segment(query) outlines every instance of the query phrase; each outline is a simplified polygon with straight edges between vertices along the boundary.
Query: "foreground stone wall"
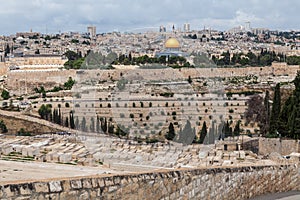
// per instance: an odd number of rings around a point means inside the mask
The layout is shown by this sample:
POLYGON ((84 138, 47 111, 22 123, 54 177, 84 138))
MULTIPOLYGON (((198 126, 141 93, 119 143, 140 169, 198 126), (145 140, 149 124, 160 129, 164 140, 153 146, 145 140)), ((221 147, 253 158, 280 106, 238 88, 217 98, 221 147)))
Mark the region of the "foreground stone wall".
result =
POLYGON ((293 190, 300 190, 299 170, 296 165, 291 165, 287 166, 270 166, 227 168, 201 169, 153 172, 149 173, 123 175, 114 175, 87 177, 59 180, 37 181, 24 183, 4 184, 0 184, 0 199, 83 199, 178 199, 246 199, 263 194, 270 193, 283 192, 293 190))
POLYGON ((259 141, 259 154, 264 155, 268 155, 272 153, 272 152, 276 152, 280 154, 281 155, 288 155, 294 152, 296 152, 300 153, 300 141, 298 140, 291 140, 276 138, 260 138, 259 141))

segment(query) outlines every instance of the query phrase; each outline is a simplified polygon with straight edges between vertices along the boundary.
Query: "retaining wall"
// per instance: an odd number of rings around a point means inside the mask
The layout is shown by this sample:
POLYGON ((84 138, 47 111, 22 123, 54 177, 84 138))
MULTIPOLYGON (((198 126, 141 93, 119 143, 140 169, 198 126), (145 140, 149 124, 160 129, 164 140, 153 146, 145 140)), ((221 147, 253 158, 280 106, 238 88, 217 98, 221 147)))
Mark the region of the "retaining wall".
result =
POLYGON ((55 179, 51 180, 0 184, 0 199, 81 199, 128 199, 132 200, 137 199, 216 199, 246 199, 263 194, 270 193, 283 192, 293 190, 300 190, 299 168, 295 165, 287 166, 266 166, 227 168, 200 169, 168 171, 122 175, 113 175, 73 178, 69 179, 55 179))

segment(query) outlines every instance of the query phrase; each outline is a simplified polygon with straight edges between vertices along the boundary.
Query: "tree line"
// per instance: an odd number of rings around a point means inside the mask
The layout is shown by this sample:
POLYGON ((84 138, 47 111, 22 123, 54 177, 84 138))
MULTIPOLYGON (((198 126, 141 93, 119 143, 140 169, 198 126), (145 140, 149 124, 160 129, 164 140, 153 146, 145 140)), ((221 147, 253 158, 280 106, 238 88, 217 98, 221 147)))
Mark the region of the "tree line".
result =
POLYGON ((167 65, 171 67, 190 67, 190 63, 188 62, 187 61, 185 57, 179 56, 166 56, 154 57, 150 57, 147 55, 145 55, 137 57, 133 57, 131 53, 128 54, 130 55, 121 54, 113 63, 113 64, 118 65, 118 64, 127 65, 135 65, 154 64, 158 64, 167 65))
POLYGON ((192 128, 191 124, 189 120, 188 119, 184 127, 184 128, 176 133, 174 126, 172 122, 169 124, 167 134, 166 132, 165 137, 167 140, 171 140, 180 143, 187 144, 193 144, 191 143, 200 144, 214 144, 216 139, 217 140, 223 140, 228 137, 232 137, 239 136, 243 131, 240 126, 241 125, 241 121, 239 119, 233 129, 232 126, 232 120, 231 122, 227 121, 226 124, 224 121, 219 124, 215 124, 217 123, 213 121, 210 127, 208 129, 206 122, 204 121, 201 129, 197 136, 195 128, 192 128))
POLYGON ((275 53, 274 51, 270 51, 262 49, 260 53, 257 55, 250 51, 246 54, 242 53, 235 53, 231 56, 232 55, 228 52, 230 51, 223 52, 219 58, 214 55, 213 54, 212 59, 216 65, 221 66, 226 66, 230 65, 235 66, 247 66, 245 65, 254 66, 269 66, 274 62, 287 62, 288 65, 299 65, 300 63, 300 56, 287 56, 281 53, 275 53))
POLYGON ((285 137, 295 139, 300 139, 300 72, 298 72, 296 77, 293 82, 295 88, 291 96, 283 103, 281 97, 280 83, 276 84, 274 91, 273 99, 271 102, 269 91, 266 92, 265 99, 259 95, 255 95, 248 100, 248 108, 245 114, 246 119, 246 123, 253 122, 257 122, 260 129, 260 133, 264 136, 269 137, 285 137))

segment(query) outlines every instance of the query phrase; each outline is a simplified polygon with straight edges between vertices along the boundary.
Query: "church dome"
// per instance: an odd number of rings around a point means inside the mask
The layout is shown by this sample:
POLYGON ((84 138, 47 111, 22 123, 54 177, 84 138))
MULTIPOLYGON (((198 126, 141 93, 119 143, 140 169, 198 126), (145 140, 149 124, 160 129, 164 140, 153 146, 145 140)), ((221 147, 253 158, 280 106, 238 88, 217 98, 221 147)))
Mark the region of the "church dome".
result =
POLYGON ((180 44, 177 39, 173 38, 169 38, 165 43, 165 48, 180 48, 180 44))

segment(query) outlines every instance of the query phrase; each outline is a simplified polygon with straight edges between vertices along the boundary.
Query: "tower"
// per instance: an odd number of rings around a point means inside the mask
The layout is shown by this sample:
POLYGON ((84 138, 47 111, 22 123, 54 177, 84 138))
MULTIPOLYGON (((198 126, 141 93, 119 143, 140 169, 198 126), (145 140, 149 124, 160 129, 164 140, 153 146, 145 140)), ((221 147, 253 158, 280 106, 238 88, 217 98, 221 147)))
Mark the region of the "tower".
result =
POLYGON ((245 22, 246 25, 245 28, 246 31, 250 31, 251 30, 251 26, 249 25, 251 25, 250 21, 245 22))
POLYGON ((183 28, 184 32, 190 32, 190 24, 189 23, 185 23, 183 28))
POLYGON ((87 29, 87 31, 90 37, 92 38, 96 37, 96 27, 94 26, 88 26, 87 29))

